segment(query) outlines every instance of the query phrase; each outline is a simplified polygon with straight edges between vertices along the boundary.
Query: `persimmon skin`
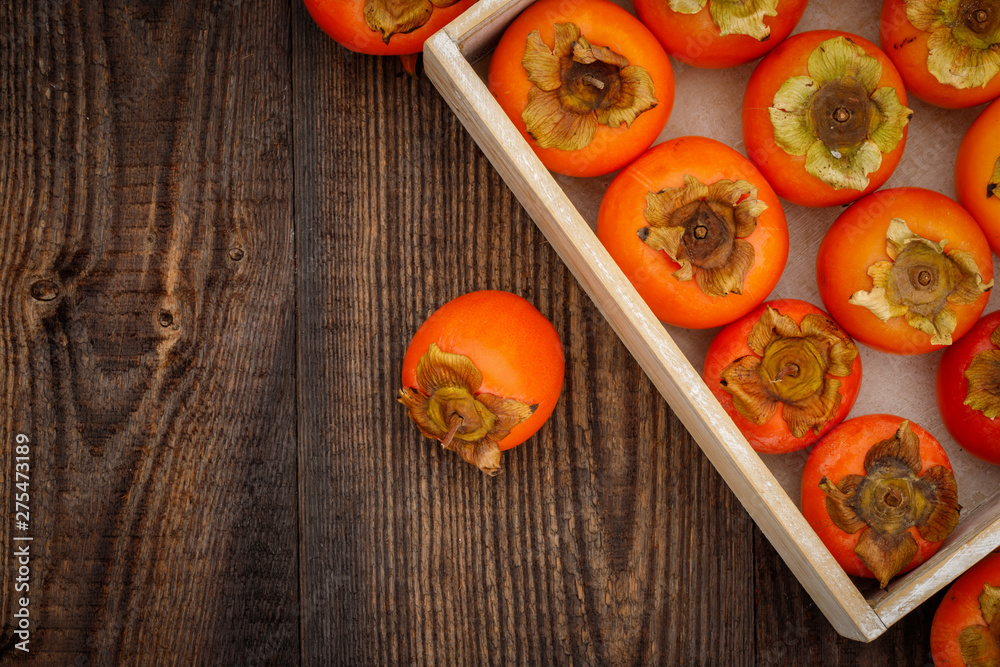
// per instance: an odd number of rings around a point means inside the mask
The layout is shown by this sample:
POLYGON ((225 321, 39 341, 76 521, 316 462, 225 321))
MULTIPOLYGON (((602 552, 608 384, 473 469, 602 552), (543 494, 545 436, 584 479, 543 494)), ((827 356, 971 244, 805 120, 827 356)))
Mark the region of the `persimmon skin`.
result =
POLYGON ((854 405, 859 392, 862 379, 862 367, 860 354, 853 360, 850 376, 842 377, 831 376, 841 381, 840 393, 842 397, 841 404, 831 420, 817 434, 811 430, 799 438, 795 438, 784 421, 780 407, 768 421, 760 425, 755 424, 738 413, 734 406, 732 396, 722 388, 720 382, 723 370, 736 359, 749 355, 757 356, 747 344, 750 331, 768 306, 790 317, 799 325, 806 314, 819 314, 829 318, 822 310, 807 302, 795 299, 778 299, 761 305, 750 313, 720 330, 709 345, 701 377, 755 451, 766 454, 780 454, 796 451, 810 446, 845 419, 854 405))
POLYGON ((399 33, 391 36, 388 44, 384 43, 380 32, 372 30, 367 24, 364 15, 364 0, 303 0, 305 7, 318 26, 335 41, 351 51, 374 55, 401 55, 419 53, 426 39, 449 23, 474 4, 476 0, 460 0, 453 5, 441 8, 434 7, 428 22, 409 33, 399 33))
POLYGON ((955 184, 958 201, 973 215, 985 234, 993 252, 1000 255, 1000 187, 992 196, 987 196, 987 186, 993 174, 996 162, 1000 156, 1000 100, 993 102, 983 110, 963 137, 955 162, 955 184))
MULTIPOLYGON (((885 235, 891 220, 896 217, 903 219, 914 233, 936 242, 946 239, 945 252, 961 249, 970 252, 985 283, 993 279, 992 257, 986 238, 973 218, 955 201, 939 193, 921 188, 904 187, 879 191, 860 200, 844 211, 827 231, 817 254, 817 284, 826 310, 856 340, 880 351, 903 355, 922 354, 945 346, 931 344, 929 335, 910 327, 902 316, 881 322, 868 308, 847 302, 855 291, 872 289, 872 280, 867 273, 868 267, 876 261, 888 260, 885 235)), ((985 309, 989 296, 987 291, 971 304, 950 304, 959 319, 952 340, 957 340, 970 329, 985 309)))
POLYGON ((788 230, 780 201, 764 177, 746 158, 720 142, 703 137, 692 136, 672 139, 652 148, 619 173, 606 191, 598 214, 597 235, 627 277, 659 319, 677 326, 698 329, 715 327, 735 320, 758 306, 773 290, 786 264, 788 251, 788 230), (684 186, 684 175, 690 175, 707 185, 722 179, 748 181, 758 188, 757 197, 768 206, 758 219, 756 229, 746 238, 755 248, 755 262, 747 277, 742 294, 731 293, 724 297, 711 296, 704 293, 694 280, 680 281, 671 275, 680 268, 665 252, 652 249, 637 236, 637 231, 648 224, 644 216, 647 192, 684 186))
POLYGON ((981 610, 978 598, 985 584, 1000 588, 1000 552, 995 552, 985 557, 962 574, 950 587, 936 610, 931 626, 930 639, 930 650, 935 667, 965 667, 966 663, 962 657, 958 638, 965 628, 974 625, 987 626, 981 610))
POLYGON ((551 415, 560 394, 565 370, 564 352, 559 336, 551 322, 524 298, 505 291, 486 290, 468 293, 449 301, 432 314, 418 329, 407 348, 402 365, 402 387, 418 388, 415 367, 434 342, 442 351, 467 356, 483 375, 483 383, 474 393, 488 393, 538 406, 531 417, 514 427, 499 444, 500 450, 507 450, 523 442, 536 432, 551 415))
MULTIPOLYGON (((870 578, 875 576, 854 551, 863 531, 850 534, 837 527, 830 518, 826 506, 826 494, 818 487, 824 476, 836 485, 848 474, 865 475, 864 462, 866 453, 872 445, 894 436, 904 418, 885 414, 869 414, 844 421, 819 441, 811 452, 804 466, 801 487, 801 506, 803 515, 838 562, 849 575, 870 578)), ((941 444, 924 428, 910 421, 910 429, 918 437, 922 464, 921 475, 934 465, 942 465, 951 470, 951 464, 941 444)), ((921 537, 916 527, 910 527, 908 531, 916 541, 918 549, 912 560, 898 574, 908 572, 930 558, 940 547, 943 542, 930 542, 921 537)))
POLYGON ((584 177, 607 174, 623 167, 647 149, 663 130, 672 109, 674 97, 674 77, 668 56, 653 34, 634 16, 609 0, 539 0, 523 11, 505 31, 493 53, 488 72, 488 87, 512 122, 534 151, 546 168, 564 175, 584 177), (592 45, 607 47, 627 58, 631 65, 640 65, 648 71, 653 81, 656 106, 643 112, 628 126, 624 124, 615 129, 599 124, 594 140, 584 148, 570 151, 554 148, 540 148, 528 134, 522 117, 532 85, 522 64, 528 34, 537 29, 544 43, 551 49, 554 44, 554 24, 573 22, 592 45))
POLYGON ((733 34, 723 36, 711 17, 708 4, 697 13, 687 14, 673 11, 665 0, 634 0, 633 4, 640 19, 656 36, 668 54, 687 64, 706 69, 722 69, 746 63, 762 56, 773 49, 788 36, 798 23, 809 0, 779 0, 776 16, 766 16, 763 23, 770 28, 770 35, 763 42, 747 35, 733 34))
POLYGON ((1000 325, 1000 311, 995 311, 979 320, 964 336, 947 349, 940 359, 936 375, 936 397, 943 424, 954 439, 963 449, 980 459, 1000 466, 1000 418, 990 419, 982 413, 964 404, 968 389, 968 382, 964 374, 974 356, 985 350, 997 350, 990 340, 991 333, 1000 325))
POLYGON ((968 108, 988 101, 1000 96, 1000 75, 995 76, 982 87, 960 89, 940 82, 928 71, 927 60, 929 51, 928 42, 931 33, 919 30, 907 18, 905 0, 884 0, 880 16, 879 31, 880 44, 899 72, 909 94, 929 104, 948 109, 968 108))
POLYGON ((901 104, 906 106, 907 100, 902 80, 889 59, 877 46, 859 36, 835 30, 816 30, 797 34, 783 41, 757 65, 748 82, 743 101, 742 120, 743 135, 748 157, 754 162, 782 198, 804 206, 821 207, 848 204, 882 186, 896 168, 902 156, 909 127, 904 128, 902 140, 891 152, 882 154, 882 161, 878 169, 868 175, 869 185, 862 191, 850 189, 836 189, 805 171, 806 156, 792 156, 775 143, 774 131, 768 110, 772 106, 775 94, 783 83, 792 76, 808 76, 807 64, 810 55, 821 42, 840 36, 848 38, 878 60, 882 67, 882 75, 877 87, 893 86, 901 104))

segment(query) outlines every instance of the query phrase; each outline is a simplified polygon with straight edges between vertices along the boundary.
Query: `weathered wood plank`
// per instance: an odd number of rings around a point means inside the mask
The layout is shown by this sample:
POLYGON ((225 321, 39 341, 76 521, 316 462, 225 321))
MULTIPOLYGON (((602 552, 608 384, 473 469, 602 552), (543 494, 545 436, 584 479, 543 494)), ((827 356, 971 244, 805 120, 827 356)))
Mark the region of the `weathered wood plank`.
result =
MULTIPOLYGON (((291 127, 289 105, 289 3, 221 0, 212 3, 54 2, 0 1, 0 296, 0 431, 3 505, 10 503, 11 437, 19 431, 32 436, 32 655, 43 664, 127 664, 166 661, 248 664, 251 658, 294 660, 298 656, 294 388, 294 255, 291 230, 291 127)), ((11 657, 9 526, 4 521, 3 653, 11 657)))
MULTIPOLYGON (((885 633, 871 643, 852 642, 837 634, 798 582, 791 575, 778 554, 762 535, 756 537, 756 597, 758 611, 756 625, 756 664, 763 666, 810 665, 829 667, 848 665, 879 667, 886 665, 901 665, 928 666, 932 664, 930 653, 930 627, 934 612, 944 593, 939 593, 887 629, 885 633)), ((861 587, 867 583, 858 579, 861 587)))
POLYGON ((653 661, 671 664, 753 663, 752 522, 427 80, 405 78, 397 61, 352 54, 332 43, 298 10, 294 23, 297 248, 299 253, 299 432, 302 517, 303 657, 307 664, 633 664, 653 661), (490 480, 419 435, 395 400, 404 348, 416 327, 440 304, 464 292, 490 287, 522 294, 553 320, 566 346, 567 374, 563 395, 550 423, 532 440, 504 455, 504 473, 490 480))

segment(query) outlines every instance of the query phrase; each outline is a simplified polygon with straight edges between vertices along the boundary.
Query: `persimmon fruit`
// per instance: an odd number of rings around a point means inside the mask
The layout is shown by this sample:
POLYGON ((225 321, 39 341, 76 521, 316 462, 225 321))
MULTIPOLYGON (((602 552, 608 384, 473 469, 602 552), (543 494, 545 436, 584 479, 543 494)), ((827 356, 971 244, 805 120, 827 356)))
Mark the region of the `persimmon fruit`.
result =
POLYGON ((761 303, 776 285, 786 264, 788 249, 788 229, 780 200, 754 165, 734 150, 713 139, 693 136, 670 139, 649 150, 617 174, 603 197, 598 216, 597 235, 621 269, 658 318, 673 325, 698 329, 719 326, 741 317, 761 303), (666 245, 655 242, 659 233, 665 235, 666 245))
POLYGON ((506 29, 491 57, 487 85, 508 117, 548 169, 569 176, 597 176, 620 169, 646 150, 662 131, 672 108, 674 97, 674 78, 669 58, 655 37, 635 16, 609 0, 540 0, 528 6, 506 29))
POLYGON ((861 358, 852 340, 820 309, 807 302, 795 299, 777 299, 763 304, 747 315, 721 329, 710 343, 702 371, 703 380, 756 452, 770 454, 783 454, 808 447, 846 418, 856 401, 862 380, 861 358))
POLYGON ((560 394, 564 373, 564 352, 559 336, 550 321, 525 299, 509 292, 486 290, 467 293, 444 304, 419 327, 409 344, 402 363, 402 387, 400 401, 408 408, 410 417, 427 437, 441 441, 445 448, 455 450, 466 460, 491 475, 499 471, 500 452, 522 443, 537 431, 551 415, 560 394))
POLYGON ((801 506, 803 515, 848 575, 878 579, 883 589, 892 577, 915 568, 934 554, 958 523, 959 510, 957 486, 947 454, 937 439, 922 427, 898 416, 882 414, 869 414, 844 421, 819 441, 810 453, 803 470, 801 486, 801 506))

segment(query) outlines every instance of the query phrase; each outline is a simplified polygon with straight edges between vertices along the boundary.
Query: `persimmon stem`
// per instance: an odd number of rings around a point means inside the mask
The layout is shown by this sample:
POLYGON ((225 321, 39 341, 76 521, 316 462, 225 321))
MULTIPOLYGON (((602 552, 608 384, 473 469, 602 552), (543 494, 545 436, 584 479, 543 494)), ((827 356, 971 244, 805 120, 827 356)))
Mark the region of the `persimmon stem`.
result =
POLYGON ((584 82, 597 88, 602 91, 605 87, 605 83, 599 79, 592 75, 585 75, 582 79, 584 82))
POLYGON ((798 375, 800 368, 797 364, 788 364, 781 369, 776 375, 772 381, 772 383, 777 383, 787 377, 794 377, 798 375))
POLYGON ((462 424, 464 422, 464 418, 459 413, 453 413, 453 415, 449 421, 449 430, 446 434, 440 441, 443 447, 448 448, 462 424))

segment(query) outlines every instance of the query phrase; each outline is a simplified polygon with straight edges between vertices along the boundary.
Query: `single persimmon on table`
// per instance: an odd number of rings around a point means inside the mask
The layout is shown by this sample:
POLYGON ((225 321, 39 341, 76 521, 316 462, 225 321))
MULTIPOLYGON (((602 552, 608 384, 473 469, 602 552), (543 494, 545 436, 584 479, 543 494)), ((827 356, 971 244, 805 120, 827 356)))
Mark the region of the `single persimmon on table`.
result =
POLYGON ((939 193, 921 188, 896 188, 874 192, 846 209, 826 232, 816 257, 818 290, 828 313, 856 340, 881 351, 905 355, 922 354, 951 344, 970 329, 985 309, 993 283, 993 262, 987 239, 974 219, 958 203, 939 193))
POLYGON ((755 451, 770 454, 786 453, 808 447, 846 418, 860 391, 862 375, 861 358, 853 341, 822 311, 804 300, 780 299, 763 304, 751 313, 721 329, 709 345, 701 377, 755 451))
POLYGON ((739 153, 717 141, 702 137, 679 137, 656 145, 620 172, 604 194, 598 215, 597 235, 619 267, 660 320, 679 326, 699 329, 717 326, 733 321, 756 307, 769 295, 781 276, 788 256, 788 231, 780 200, 757 169, 739 153))
POLYGON ((877 579, 883 589, 895 575, 911 570, 933 555, 958 524, 959 510, 957 485, 948 456, 938 440, 920 426, 897 416, 881 414, 872 414, 850 419, 837 426, 817 443, 805 463, 801 485, 801 512, 848 575, 877 579))
POLYGON ((785 40, 758 64, 747 83, 742 110, 743 135, 748 157, 755 163, 780 196, 803 206, 821 207, 847 204, 883 185, 899 163, 906 142, 907 128, 912 112, 908 107, 903 83, 890 60, 875 45, 858 36, 839 31, 821 30, 800 33, 785 40))
POLYGON ((522 297, 504 291, 486 290, 462 295, 444 304, 422 324, 412 338, 403 360, 400 400, 424 436, 441 442, 443 448, 455 451, 489 476, 500 471, 500 452, 522 443, 537 431, 551 415, 561 391, 564 373, 564 352, 559 336, 550 321, 522 297))
POLYGON ((668 56, 650 31, 628 11, 608 0, 539 0, 524 10, 505 31, 493 53, 488 71, 488 87, 504 111, 548 169, 569 176, 597 176, 620 169, 648 148, 661 132, 670 114, 674 97, 674 78, 668 56))
POLYGON ((799 21, 809 0, 633 0, 637 15, 656 36, 668 54, 684 62, 698 67, 714 69, 727 68, 752 61, 773 49, 790 34, 799 21))

